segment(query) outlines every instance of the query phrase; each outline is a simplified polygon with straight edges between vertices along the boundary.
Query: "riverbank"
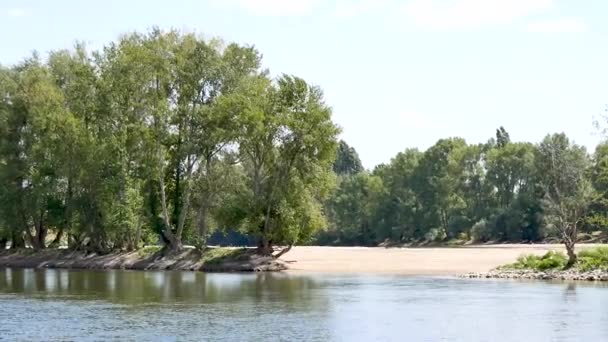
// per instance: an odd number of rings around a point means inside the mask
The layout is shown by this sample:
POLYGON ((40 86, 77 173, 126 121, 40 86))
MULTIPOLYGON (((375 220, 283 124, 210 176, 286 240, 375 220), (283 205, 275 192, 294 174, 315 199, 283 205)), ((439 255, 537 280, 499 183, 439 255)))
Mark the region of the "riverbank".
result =
POLYGON ((163 257, 158 248, 152 247, 133 252, 115 253, 100 255, 78 251, 58 250, 50 250, 36 251, 29 249, 14 251, 8 250, 0 252, 0 267, 27 268, 54 268, 77 269, 120 269, 143 270, 175 270, 217 272, 254 272, 281 271, 286 269, 285 264, 270 257, 264 257, 254 254, 254 250, 241 248, 211 248, 202 253, 193 249, 188 249, 181 252, 163 257))
MULTIPOLYGON (((514 262, 520 256, 526 254, 543 255, 548 251, 564 251, 563 246, 558 244, 496 244, 492 245, 475 245, 460 247, 435 247, 413 248, 297 246, 278 260, 255 255, 253 249, 231 248, 210 248, 202 255, 194 250, 187 250, 176 255, 163 257, 154 249, 144 250, 128 253, 116 253, 105 255, 88 254, 63 250, 48 250, 37 252, 30 250, 0 252, 0 267, 39 268, 109 269, 164 270, 187 270, 217 272, 286 271, 292 273, 336 273, 418 275, 449 276, 472 275, 497 275, 491 271, 500 266, 514 262)), ((595 244, 578 245, 578 250, 600 246, 595 244)))
POLYGON ((474 278, 497 279, 514 279, 537 280, 559 280, 582 281, 608 281, 608 272, 600 270, 587 271, 571 270, 543 271, 523 270, 492 270, 492 271, 480 273, 468 273, 460 276, 463 278, 474 278))
MULTIPOLYGON (((389 248, 373 247, 333 247, 301 246, 295 247, 281 258, 288 264, 288 272, 307 272, 381 274, 456 276, 464 274, 488 272, 502 265, 512 263, 520 256, 526 254, 542 255, 549 251, 564 251, 563 245, 557 244, 494 244, 492 245, 472 245, 460 247, 389 248)), ((598 246, 597 244, 578 245, 578 249, 583 249, 598 246)))

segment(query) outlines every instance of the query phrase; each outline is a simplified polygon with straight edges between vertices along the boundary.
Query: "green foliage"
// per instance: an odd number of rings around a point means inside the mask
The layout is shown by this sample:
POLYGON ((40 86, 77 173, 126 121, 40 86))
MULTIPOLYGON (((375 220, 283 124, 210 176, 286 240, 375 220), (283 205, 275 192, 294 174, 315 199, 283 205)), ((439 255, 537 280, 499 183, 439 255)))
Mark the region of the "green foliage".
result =
POLYGON ((330 220, 328 229, 319 235, 317 243, 358 245, 393 244, 427 241, 445 242, 471 239, 478 242, 494 241, 539 242, 546 238, 565 239, 558 224, 561 214, 571 228, 576 221, 576 228, 586 225, 595 230, 604 229, 608 221, 602 198, 595 199, 593 215, 585 216, 590 197, 589 177, 594 181, 594 188, 602 189, 604 153, 600 146, 595 158, 596 165, 593 173, 587 172, 589 159, 584 150, 559 134, 549 136, 539 144, 511 142, 508 132, 502 127, 496 131, 496 139, 490 139, 487 144, 469 145, 460 138, 442 139, 425 151, 409 149, 399 154, 388 163, 377 166, 371 176, 379 178, 373 191, 367 191, 364 180, 370 175, 343 179, 326 207, 330 220), (562 213, 555 211, 563 203, 568 210, 562 213), (555 200, 558 193, 562 195, 563 202, 555 200), (561 177, 563 168, 570 176, 561 177))
POLYGON ((326 238, 333 238, 332 244, 347 245, 357 244, 368 245, 378 244, 378 238, 375 234, 374 223, 376 219, 375 215, 384 189, 381 178, 364 172, 352 176, 347 176, 340 179, 339 185, 332 197, 328 200, 328 205, 330 209, 329 214, 333 226, 330 227, 330 231, 325 233, 326 238))
POLYGON ((587 271, 597 269, 608 270, 608 247, 597 247, 593 248, 589 248, 581 250, 578 254, 578 267, 583 271, 587 271))
POLYGON ((336 159, 333 165, 333 170, 336 174, 341 176, 346 175, 352 175, 363 171, 363 167, 360 159, 355 149, 351 147, 344 141, 340 139, 338 146, 336 159))
POLYGON ((53 51, 46 62, 35 56, 13 67, 0 69, 0 211, 2 236, 8 235, 14 247, 32 246, 40 249, 67 239, 71 248, 105 252, 112 250, 135 250, 143 244, 161 242, 171 249, 180 249, 184 242, 204 245, 210 232, 223 224, 227 208, 231 209, 232 222, 269 243, 293 243, 305 241, 325 222, 321 204, 333 183, 331 168, 335 156, 337 128, 331 120, 331 109, 324 103, 321 90, 296 77, 284 76, 272 81, 261 67, 261 55, 254 47, 223 43, 216 39, 207 40, 195 35, 155 28, 145 33, 129 33, 98 51, 90 52, 81 43, 71 50, 53 51), (52 242, 46 239, 49 230, 57 238, 52 242))
MULTIPOLYGON (((521 269, 538 271, 559 270, 566 268, 568 264, 568 257, 560 252, 549 251, 544 256, 530 255, 524 255, 519 257, 515 263, 500 267, 506 269, 521 269)), ((578 254, 577 262, 574 266, 581 271, 602 270, 608 270, 608 247, 597 247, 593 248, 588 248, 581 250, 578 254)))
POLYGON ((237 225, 258 238, 261 252, 270 253, 272 244, 289 245, 309 240, 314 232, 325 226, 325 220, 319 200, 326 198, 333 183, 332 163, 335 157, 338 129, 331 120, 331 109, 324 104, 321 90, 296 77, 284 75, 274 82, 262 77, 251 77, 234 96, 227 96, 221 105, 236 108, 243 112, 240 132, 245 132, 238 137, 240 156, 243 168, 242 181, 246 186, 245 190, 228 198, 235 202, 227 204, 227 210, 223 210, 222 220, 224 226, 237 225))
POLYGON ((568 259, 563 253, 559 252, 550 251, 542 256, 532 255, 523 255, 517 258, 517 262, 509 265, 503 266, 503 268, 520 269, 524 269, 538 271, 557 270, 565 268, 567 263, 568 259))
POLYGON ((141 257, 149 257, 153 255, 154 255, 162 250, 163 246, 160 246, 152 245, 150 246, 146 246, 137 250, 138 255, 141 257))
POLYGON ((223 263, 231 261, 237 261, 241 259, 249 256, 247 248, 207 248, 203 253, 201 259, 204 264, 210 265, 214 265, 223 263))

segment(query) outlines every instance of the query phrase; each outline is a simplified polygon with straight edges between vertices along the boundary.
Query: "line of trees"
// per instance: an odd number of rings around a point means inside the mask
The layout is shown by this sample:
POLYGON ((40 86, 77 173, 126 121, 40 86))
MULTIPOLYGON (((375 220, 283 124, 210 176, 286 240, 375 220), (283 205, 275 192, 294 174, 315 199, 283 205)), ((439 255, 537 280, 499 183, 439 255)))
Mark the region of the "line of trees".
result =
POLYGON ((341 141, 334 169, 339 175, 338 186, 326 204, 330 224, 328 229, 318 235, 316 243, 338 245, 367 245, 436 242, 446 242, 451 240, 484 242, 489 241, 536 242, 552 237, 565 243, 572 262, 575 262, 574 245, 580 232, 607 231, 608 197, 608 144, 600 144, 594 156, 589 156, 584 148, 573 143, 563 134, 548 135, 539 144, 512 142, 507 131, 501 127, 496 132, 496 137, 483 144, 470 145, 460 138, 442 139, 424 152, 414 149, 408 149, 398 154, 387 164, 378 165, 372 172, 363 170, 356 151, 341 141))
POLYGON ((44 61, 35 54, 17 65, 0 68, 0 246, 44 248, 67 243, 70 248, 102 252, 137 248, 145 244, 161 241, 170 250, 181 250, 185 242, 203 247, 212 228, 242 230, 257 239, 260 253, 271 254, 275 245, 289 246, 309 240, 316 230, 326 225, 322 206, 335 180, 332 170, 339 130, 331 119, 331 110, 324 102, 321 90, 299 78, 285 75, 272 80, 261 66, 261 54, 253 47, 202 39, 196 35, 153 29, 146 33, 127 34, 99 51, 89 52, 81 43, 71 50, 53 51, 44 61))
POLYGON ((155 29, 148 32, 127 34, 98 51, 89 52, 81 43, 71 50, 53 51, 45 61, 35 54, 17 65, 0 68, 0 246, 44 248, 68 244, 69 248, 103 252, 135 249, 145 244, 161 242, 170 250, 182 250, 184 243, 205 247, 210 232, 227 231, 242 240, 244 235, 257 241, 260 254, 272 254, 276 245, 287 246, 279 255, 295 244, 367 245, 452 240, 535 242, 551 236, 564 241, 573 263, 578 232, 604 230, 608 225, 608 144, 601 144, 593 157, 562 134, 548 135, 540 144, 513 142, 502 126, 486 144, 469 145, 461 138, 442 139, 427 150, 408 149, 371 171, 365 171, 354 148, 336 138, 339 133, 320 89, 297 77, 284 75, 272 80, 261 66, 261 55, 254 47, 203 39, 193 34, 155 29))

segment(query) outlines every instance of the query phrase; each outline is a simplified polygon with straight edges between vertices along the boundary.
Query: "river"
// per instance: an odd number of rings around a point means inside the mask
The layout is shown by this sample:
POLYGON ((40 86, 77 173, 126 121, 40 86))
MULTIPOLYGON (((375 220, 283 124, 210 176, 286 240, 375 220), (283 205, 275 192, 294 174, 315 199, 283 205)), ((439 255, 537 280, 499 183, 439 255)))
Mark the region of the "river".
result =
POLYGON ((0 340, 17 341, 254 341, 608 341, 608 287, 590 283, 560 283, 401 276, 307 274, 209 274, 192 272, 101 271, 0 269, 0 340))

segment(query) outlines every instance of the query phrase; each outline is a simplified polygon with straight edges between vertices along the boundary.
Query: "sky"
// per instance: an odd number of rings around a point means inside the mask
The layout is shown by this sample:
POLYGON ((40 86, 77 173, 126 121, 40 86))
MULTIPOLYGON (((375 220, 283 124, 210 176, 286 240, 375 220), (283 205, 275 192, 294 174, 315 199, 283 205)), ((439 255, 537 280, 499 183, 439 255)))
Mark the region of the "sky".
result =
POLYGON ((332 107, 334 120, 342 129, 341 137, 358 151, 365 167, 386 163, 399 152, 414 147, 424 150, 441 138, 461 136, 471 143, 482 143, 494 136, 496 128, 504 126, 513 140, 538 142, 548 133, 563 132, 592 152, 603 137, 593 123, 608 127, 605 118, 608 100, 608 2, 601 0, 222 0, 195 1, 116 0, 68 1, 1 0, 0 5, 0 64, 11 65, 30 55, 33 50, 41 52, 72 47, 75 41, 83 41, 96 50, 125 32, 144 31, 154 26, 177 29, 255 46, 263 53, 263 64, 276 76, 284 73, 298 76, 324 89, 326 103, 332 107))

